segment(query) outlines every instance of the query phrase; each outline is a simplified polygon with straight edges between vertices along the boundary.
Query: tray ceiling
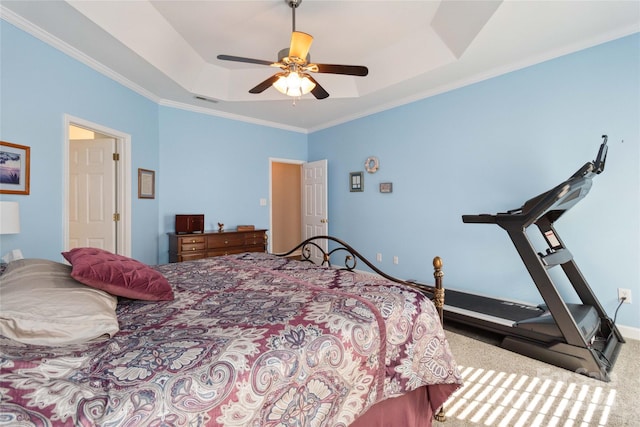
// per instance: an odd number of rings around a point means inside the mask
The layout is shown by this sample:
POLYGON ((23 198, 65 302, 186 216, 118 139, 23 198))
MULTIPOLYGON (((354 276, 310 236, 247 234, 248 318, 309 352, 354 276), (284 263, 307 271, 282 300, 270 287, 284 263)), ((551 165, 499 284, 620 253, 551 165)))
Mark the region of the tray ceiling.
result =
POLYGON ((218 53, 276 61, 278 51, 288 46, 292 28, 291 11, 286 0, 236 1, 146 1, 3 1, 0 7, 3 19, 20 27, 161 104, 304 132, 310 132, 420 99, 640 31, 640 1, 456 1, 357 1, 303 0, 296 12, 296 30, 307 32, 315 37, 310 52, 312 62, 335 64, 364 65, 370 69, 367 77, 320 74, 312 75, 331 94, 327 100, 317 100, 310 94, 295 101, 271 88, 260 94, 249 94, 248 90, 277 71, 273 67, 216 60, 218 53))

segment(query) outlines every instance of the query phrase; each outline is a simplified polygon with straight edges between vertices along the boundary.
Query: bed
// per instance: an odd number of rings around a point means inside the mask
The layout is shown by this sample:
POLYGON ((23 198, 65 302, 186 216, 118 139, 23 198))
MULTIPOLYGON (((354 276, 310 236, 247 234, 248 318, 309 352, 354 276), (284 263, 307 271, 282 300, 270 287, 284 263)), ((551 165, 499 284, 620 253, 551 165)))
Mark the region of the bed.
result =
POLYGON ((442 416, 443 403, 463 383, 441 325, 443 299, 441 261, 434 258, 435 286, 401 281, 385 275, 347 244, 327 235, 305 241, 288 254, 246 253, 154 266, 94 248, 78 248, 62 254, 71 265, 44 260, 25 260, 10 262, 0 279, 0 425, 41 426, 355 426, 430 426, 434 416, 442 416), (317 239, 329 239, 331 252, 322 251, 317 239), (358 271, 358 259, 379 274, 358 271), (307 262, 320 252, 321 266, 307 262), (338 268, 330 261, 337 257, 342 261, 338 268))

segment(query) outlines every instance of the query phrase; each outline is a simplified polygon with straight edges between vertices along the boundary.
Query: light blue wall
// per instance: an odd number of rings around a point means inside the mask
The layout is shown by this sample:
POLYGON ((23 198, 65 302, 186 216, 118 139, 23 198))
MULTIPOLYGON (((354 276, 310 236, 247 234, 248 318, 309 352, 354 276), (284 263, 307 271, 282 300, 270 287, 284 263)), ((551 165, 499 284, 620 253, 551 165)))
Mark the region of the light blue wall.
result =
POLYGON ((175 214, 205 214, 205 229, 216 230, 218 222, 225 224, 225 228, 230 229, 240 224, 252 224, 260 228, 269 228, 269 206, 260 206, 260 199, 269 200, 269 158, 303 160, 307 159, 307 138, 305 134, 292 132, 168 108, 160 108, 160 166, 161 174, 159 180, 161 188, 160 215, 161 226, 159 238, 160 262, 168 262, 168 243, 166 232, 174 230, 175 214))
POLYGON ((163 107, 137 94, 7 23, 0 20, 1 32, 2 114, 0 136, 2 140, 31 147, 31 191, 29 196, 2 195, 2 200, 20 201, 22 233, 0 237, 1 254, 19 247, 26 257, 36 257, 60 260, 60 252, 63 248, 62 213, 64 114, 69 114, 131 135, 132 153, 132 256, 149 264, 166 262, 168 246, 166 232, 173 230, 173 214, 187 212, 206 213, 207 228, 219 221, 231 228, 238 224, 254 224, 259 227, 269 227, 269 208, 258 205, 261 198, 269 199, 269 158, 305 160, 307 156, 306 134, 292 132, 163 107), (137 168, 156 170, 156 199, 137 199, 137 168))
MULTIPOLYGON (((158 105, 139 95, 0 19, 0 91, 0 138, 4 141, 31 147, 31 169, 30 192, 29 196, 2 195, 2 200, 14 200, 20 202, 21 234, 1 236, 0 244, 2 253, 14 248, 20 248, 26 257, 61 260, 60 252, 63 248, 62 224, 63 204, 63 169, 64 113, 132 135, 132 176, 137 177, 137 168, 158 169, 159 164, 158 135, 158 105)), ((156 262, 158 250, 152 237, 158 234, 158 200, 140 200, 135 197, 132 201, 133 226, 132 231, 132 256, 148 262, 156 262)), ((132 194, 137 194, 137 178, 132 181, 132 194)))
MULTIPOLYGON (((609 134, 609 154, 605 172, 595 178, 590 194, 556 223, 556 228, 606 310, 612 315, 617 305, 617 287, 632 288, 634 303, 620 308, 619 323, 635 327, 640 327, 640 217, 640 36, 635 35, 437 96, 311 134, 309 138, 309 160, 328 158, 330 233, 345 239, 373 260, 378 252, 384 256, 380 267, 399 277, 430 280, 432 256, 439 255, 445 260, 445 286, 533 302, 542 302, 506 233, 496 225, 462 224, 461 214, 496 213, 519 207, 524 201, 559 184, 596 155, 603 134, 609 134), (348 192, 348 172, 364 170, 364 160, 373 154, 381 160, 379 172, 365 175, 365 192, 348 192), (392 194, 380 194, 378 188, 379 182, 393 182, 392 194), (399 265, 391 264, 394 255, 399 257, 399 265)), ((570 300, 573 296, 563 286, 563 292, 570 300)))
MULTIPOLYGON (((165 262, 167 254, 166 232, 172 230, 174 213, 205 213, 209 229, 218 221, 232 227, 243 222, 268 227, 268 208, 259 206, 259 198, 268 198, 268 158, 329 159, 329 192, 330 232, 352 244, 374 260, 377 252, 383 253, 382 268, 400 277, 429 280, 432 255, 444 257, 447 286, 532 301, 538 297, 506 233, 495 226, 463 224, 459 217, 466 213, 493 213, 520 206, 523 201, 553 187, 595 156, 603 132, 610 135, 610 149, 606 171, 595 179, 591 194, 557 223, 558 230, 606 309, 614 314, 617 287, 632 288, 634 303, 620 310, 618 323, 638 328, 640 239, 640 129, 640 36, 635 35, 444 94, 315 133, 305 135, 159 106, 1 20, 0 139, 31 147, 31 195, 23 196, 1 195, 2 200, 20 201, 22 233, 0 237, 0 253, 19 246, 27 256, 58 259, 62 244, 62 174, 63 114, 69 114, 132 135, 132 177, 140 167, 157 171, 156 200, 133 199, 133 256, 147 263, 165 262), (348 172, 364 170, 364 159, 372 154, 380 157, 380 172, 366 176, 364 193, 348 192, 348 172), (379 182, 393 182, 394 190, 390 195, 377 192, 379 182), (400 258, 398 266, 391 263, 394 254, 400 258)), ((132 193, 137 194, 137 183, 134 178, 132 193)))

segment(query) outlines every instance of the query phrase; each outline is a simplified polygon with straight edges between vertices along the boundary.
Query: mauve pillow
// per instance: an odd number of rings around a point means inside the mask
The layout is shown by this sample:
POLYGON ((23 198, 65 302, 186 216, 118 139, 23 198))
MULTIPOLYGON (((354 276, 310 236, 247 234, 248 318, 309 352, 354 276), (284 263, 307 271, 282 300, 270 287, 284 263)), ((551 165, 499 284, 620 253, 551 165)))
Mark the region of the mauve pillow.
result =
POLYGON ((153 301, 173 300, 174 296, 171 286, 162 274, 139 261, 101 249, 84 247, 86 248, 76 248, 62 254, 67 261, 72 265, 71 277, 88 286, 103 290, 114 295, 135 299, 153 301))

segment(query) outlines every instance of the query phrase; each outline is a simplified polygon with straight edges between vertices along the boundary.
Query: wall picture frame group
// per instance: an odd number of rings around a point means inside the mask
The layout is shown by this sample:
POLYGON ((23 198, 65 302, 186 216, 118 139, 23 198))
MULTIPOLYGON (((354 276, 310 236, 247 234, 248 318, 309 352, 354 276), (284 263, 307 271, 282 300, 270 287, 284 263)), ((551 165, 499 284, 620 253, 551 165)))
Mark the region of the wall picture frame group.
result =
POLYGON ((143 199, 155 199, 155 171, 151 170, 144 169, 138 168, 138 198, 143 199))
POLYGON ((0 141, 0 194, 8 194, 29 195, 30 191, 30 147, 11 143, 10 142, 0 141))
POLYGON ((359 172, 351 172, 350 175, 350 192, 360 192, 364 191, 364 179, 363 172, 361 171, 359 172))

